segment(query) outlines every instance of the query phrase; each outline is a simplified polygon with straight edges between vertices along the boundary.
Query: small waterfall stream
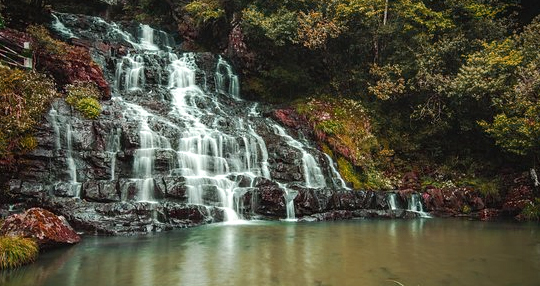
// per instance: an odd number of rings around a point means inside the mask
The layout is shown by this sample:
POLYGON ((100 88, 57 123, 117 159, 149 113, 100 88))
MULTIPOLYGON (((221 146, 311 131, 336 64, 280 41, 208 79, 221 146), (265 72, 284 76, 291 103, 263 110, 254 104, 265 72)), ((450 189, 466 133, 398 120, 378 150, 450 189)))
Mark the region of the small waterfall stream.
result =
POLYGON ((428 213, 424 212, 420 194, 414 193, 407 198, 408 206, 407 212, 408 211, 413 212, 418 214, 420 217, 427 218, 431 218, 431 217, 428 213))
POLYGON ((387 198, 389 209, 393 211, 393 210, 397 210, 398 208, 397 198, 397 194, 392 192, 388 194, 387 198))
POLYGON ((73 133, 71 124, 69 121, 69 119, 59 115, 57 110, 54 107, 50 110, 48 115, 52 123, 53 129, 55 133, 55 144, 56 152, 60 152, 63 148, 64 149, 66 160, 65 162, 67 166, 67 172, 69 179, 68 183, 69 185, 70 192, 75 198, 80 198, 81 183, 77 181, 77 167, 73 153, 73 133), (62 141, 65 145, 63 146, 62 141))

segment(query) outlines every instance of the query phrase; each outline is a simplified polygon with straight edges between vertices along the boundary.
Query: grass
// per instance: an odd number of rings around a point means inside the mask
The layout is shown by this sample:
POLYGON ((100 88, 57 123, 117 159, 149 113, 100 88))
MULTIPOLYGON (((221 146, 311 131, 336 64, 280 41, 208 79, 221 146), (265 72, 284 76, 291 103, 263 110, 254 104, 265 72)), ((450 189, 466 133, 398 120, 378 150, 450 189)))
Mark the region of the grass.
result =
POLYGON ((25 264, 35 261, 38 255, 39 248, 36 242, 32 239, 20 237, 2 236, 0 239, 0 269, 5 269, 16 268, 25 264))

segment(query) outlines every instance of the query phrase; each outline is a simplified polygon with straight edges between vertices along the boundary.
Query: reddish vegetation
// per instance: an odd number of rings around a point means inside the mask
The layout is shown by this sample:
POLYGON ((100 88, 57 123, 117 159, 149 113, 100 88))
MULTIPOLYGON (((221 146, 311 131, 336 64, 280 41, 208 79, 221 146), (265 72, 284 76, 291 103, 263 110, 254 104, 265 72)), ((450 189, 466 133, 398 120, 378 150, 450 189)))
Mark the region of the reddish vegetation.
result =
POLYGON ((506 196, 502 208, 504 212, 515 215, 521 212, 525 207, 533 202, 534 198, 533 192, 530 186, 523 185, 519 185, 512 188, 506 196))
POLYGON ((109 85, 105 79, 101 69, 92 59, 88 48, 72 46, 59 42, 55 42, 46 35, 41 35, 56 46, 61 53, 52 52, 41 46, 37 39, 33 39, 30 34, 8 29, 2 29, 0 35, 4 39, 17 45, 23 48, 24 42, 32 42, 32 46, 34 50, 34 58, 35 66, 38 70, 43 71, 52 75, 57 83, 62 86, 68 84, 72 84, 76 82, 94 82, 99 88, 103 95, 103 99, 109 99, 111 93, 109 85))
POLYGON ((305 127, 309 126, 306 119, 298 114, 296 111, 291 108, 281 108, 283 109, 278 109, 274 110, 273 117, 283 124, 287 126, 295 129, 301 127, 305 127))
POLYGON ((94 82, 103 94, 103 99, 109 99, 111 91, 100 67, 92 60, 89 52, 86 48, 69 46, 66 54, 61 56, 39 51, 36 52, 37 56, 37 68, 46 71, 51 74, 60 85, 72 84, 76 82, 94 82))
POLYGON ((80 238, 63 217, 60 217, 44 209, 38 208, 32 208, 21 214, 15 214, 8 217, 0 230, 0 235, 7 235, 27 237, 36 239, 41 249, 55 246, 75 244, 79 242, 80 238))

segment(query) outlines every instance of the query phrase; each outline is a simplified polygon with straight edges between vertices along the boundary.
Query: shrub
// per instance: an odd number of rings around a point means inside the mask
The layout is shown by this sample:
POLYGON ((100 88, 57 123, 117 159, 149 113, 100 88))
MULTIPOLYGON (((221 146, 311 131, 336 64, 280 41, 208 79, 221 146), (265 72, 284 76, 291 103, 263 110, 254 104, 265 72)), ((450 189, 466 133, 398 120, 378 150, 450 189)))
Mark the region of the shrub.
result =
POLYGON ((225 11, 217 0, 196 0, 186 5, 185 8, 188 13, 192 15, 197 23, 204 23, 211 20, 219 19, 225 15, 225 11))
POLYGON ((536 198, 534 203, 532 202, 526 206, 525 207, 522 211, 521 214, 525 219, 533 221, 540 221, 540 198, 536 198))
POLYGON ((41 26, 32 25, 27 28, 27 32, 35 39, 34 44, 38 50, 46 51, 48 53, 57 56, 63 56, 67 54, 68 49, 68 45, 60 41, 56 40, 52 38, 49 32, 45 27, 41 26))
POLYGON ((99 115, 101 111, 101 106, 98 100, 100 93, 96 86, 92 83, 86 83, 78 82, 72 85, 66 85, 67 93, 66 102, 69 104, 82 114, 85 118, 92 119, 96 119, 99 115))
POLYGON ((10 68, 0 65, 0 165, 8 165, 13 162, 11 159, 15 153, 29 151, 36 147, 37 143, 33 135, 34 129, 41 121, 42 116, 49 107, 51 102, 54 97, 58 96, 54 82, 47 77, 39 73, 10 68))
POLYGON ((37 243, 32 239, 20 237, 5 236, 0 238, 0 269, 6 269, 15 268, 34 261, 37 258, 39 249, 37 243))

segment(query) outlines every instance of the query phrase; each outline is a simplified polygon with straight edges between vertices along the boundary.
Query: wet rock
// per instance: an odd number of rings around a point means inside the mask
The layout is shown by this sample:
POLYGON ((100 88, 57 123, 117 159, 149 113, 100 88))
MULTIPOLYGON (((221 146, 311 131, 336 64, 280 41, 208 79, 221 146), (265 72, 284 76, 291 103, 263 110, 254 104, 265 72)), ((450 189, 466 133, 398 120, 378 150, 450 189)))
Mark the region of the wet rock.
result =
POLYGON ((205 206, 199 205, 183 205, 170 203, 166 203, 164 206, 166 216, 167 216, 172 223, 176 225, 180 225, 184 227, 188 227, 195 226, 212 222, 211 214, 205 206))
POLYGON ((137 182, 131 179, 120 179, 118 180, 119 184, 119 187, 121 199, 123 201, 129 201, 136 200, 138 193, 137 182))
POLYGON ((22 236, 36 239, 41 249, 65 245, 71 245, 79 242, 80 238, 77 234, 64 218, 56 215, 44 209, 38 208, 32 208, 21 214, 15 214, 8 217, 5 221, 0 230, 0 235, 22 236))
POLYGON ((116 202, 120 201, 120 196, 118 192, 117 187, 118 181, 106 181, 104 182, 90 181, 84 183, 82 187, 82 197, 87 200, 99 202, 116 202))
POLYGON ((163 179, 165 186, 166 190, 165 195, 168 198, 179 199, 177 200, 185 201, 188 199, 187 192, 187 188, 185 184, 185 178, 183 177, 165 177, 163 179))
POLYGON ((54 191, 53 191, 55 196, 64 197, 72 197, 76 196, 78 192, 77 192, 79 187, 67 182, 60 182, 54 185, 54 191))
POLYGON ((323 221, 330 221, 341 220, 352 219, 354 214, 350 211, 344 210, 334 210, 336 211, 331 211, 327 212, 314 214, 309 216, 301 217, 298 221, 302 222, 323 221))
POLYGON ((297 186, 292 188, 297 190, 298 194, 294 200, 295 212, 297 216, 302 216, 311 215, 320 212, 322 209, 319 200, 319 198, 313 189, 304 188, 300 186, 297 186))
MULTIPOLYGON (((386 210, 366 209, 359 209, 361 210, 356 210, 352 212, 353 216, 357 218, 392 218, 394 213, 390 212, 386 210)), ((395 212, 396 214, 400 214, 400 217, 403 217, 403 213, 407 212, 403 210, 402 212, 400 211, 395 212)))
POLYGON ((354 192, 350 191, 338 191, 333 193, 329 200, 328 204, 327 209, 348 210, 355 210, 360 208, 360 202, 358 198, 354 192))
POLYGON ((253 209, 254 213, 266 216, 275 217, 286 217, 285 192, 278 184, 268 180, 264 180, 257 185, 256 189, 253 193, 253 203, 254 201, 253 209))

